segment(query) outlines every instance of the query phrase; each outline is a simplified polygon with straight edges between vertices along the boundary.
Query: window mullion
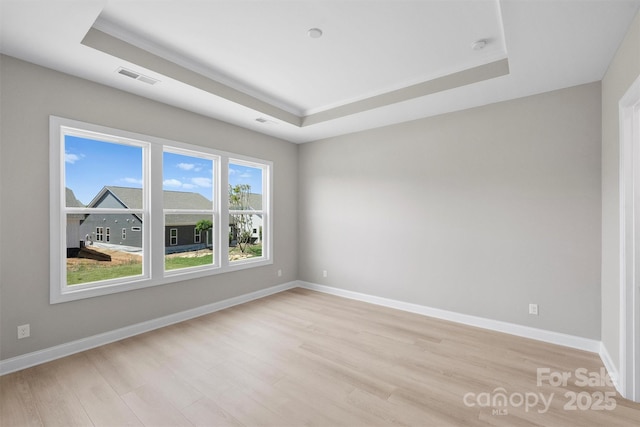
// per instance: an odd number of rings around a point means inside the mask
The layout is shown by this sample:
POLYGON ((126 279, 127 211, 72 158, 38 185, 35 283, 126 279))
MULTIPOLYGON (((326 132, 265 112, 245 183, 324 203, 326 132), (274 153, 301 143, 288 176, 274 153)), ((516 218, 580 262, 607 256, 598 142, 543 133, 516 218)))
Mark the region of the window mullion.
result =
POLYGON ((149 181, 147 196, 148 196, 146 213, 149 218, 145 219, 150 222, 149 232, 148 249, 149 254, 145 258, 149 259, 151 278, 156 280, 162 278, 164 274, 164 228, 163 193, 163 147, 160 145, 152 145, 149 147, 150 153, 149 158, 150 164, 148 176, 149 181))
POLYGON ((220 186, 220 190, 217 194, 219 206, 220 224, 220 230, 218 238, 218 246, 220 249, 218 252, 221 267, 225 268, 229 266, 229 236, 229 199, 228 194, 229 182, 228 178, 229 170, 229 157, 225 156, 221 156, 220 161, 220 174, 219 178, 220 186))

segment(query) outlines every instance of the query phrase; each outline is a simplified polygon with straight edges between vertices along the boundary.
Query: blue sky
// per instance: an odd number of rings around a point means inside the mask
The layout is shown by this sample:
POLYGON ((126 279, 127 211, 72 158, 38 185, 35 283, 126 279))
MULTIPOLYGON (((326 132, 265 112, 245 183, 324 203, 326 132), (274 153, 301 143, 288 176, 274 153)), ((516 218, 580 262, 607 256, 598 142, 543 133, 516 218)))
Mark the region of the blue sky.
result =
POLYGON ((86 205, 93 199, 104 186, 117 186, 141 188, 142 180, 142 148, 109 143, 66 135, 65 140, 65 186, 72 189, 77 199, 86 205))
POLYGON ((212 201, 213 193, 213 160, 206 159, 167 152, 163 154, 163 189, 166 190, 186 192, 196 192, 201 194, 208 199, 212 201))
POLYGON ((261 169, 239 165, 231 163, 229 165, 229 184, 233 186, 237 184, 249 184, 251 187, 251 192, 257 194, 262 194, 262 173, 261 169))
MULTIPOLYGON (((65 185, 73 190, 76 198, 84 204, 88 204, 104 186, 116 186, 142 188, 142 152, 141 148, 66 135, 65 140, 65 185)), ((197 157, 165 152, 163 159, 163 189, 168 190, 200 193, 208 199, 212 198, 213 161, 197 157)), ((260 169, 230 163, 229 168, 229 181, 230 185, 249 184, 253 193, 261 193, 262 185, 262 175, 260 169)))

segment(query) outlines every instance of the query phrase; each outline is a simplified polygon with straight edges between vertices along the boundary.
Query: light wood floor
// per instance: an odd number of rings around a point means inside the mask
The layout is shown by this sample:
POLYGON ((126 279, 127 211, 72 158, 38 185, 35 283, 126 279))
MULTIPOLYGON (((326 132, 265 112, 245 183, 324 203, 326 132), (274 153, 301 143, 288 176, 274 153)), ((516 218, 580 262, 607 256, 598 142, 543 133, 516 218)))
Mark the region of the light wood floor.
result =
POLYGON ((615 395, 615 410, 579 410, 597 403, 598 393, 613 392, 612 387, 582 387, 576 384, 575 369, 597 372, 603 367, 597 355, 438 320, 301 289, 296 289, 1 377, 0 382, 0 424, 4 427, 30 425, 73 426, 179 425, 224 426, 300 426, 451 425, 640 426, 640 406, 615 395), (536 368, 573 373, 566 387, 537 386, 536 368), (521 405, 521 397, 535 404, 533 396, 542 394, 552 403, 546 413, 542 403, 528 409, 521 405), (491 406, 485 399, 503 391, 512 401, 505 406, 491 406), (580 395, 575 411, 564 409, 569 400, 565 393, 580 395))

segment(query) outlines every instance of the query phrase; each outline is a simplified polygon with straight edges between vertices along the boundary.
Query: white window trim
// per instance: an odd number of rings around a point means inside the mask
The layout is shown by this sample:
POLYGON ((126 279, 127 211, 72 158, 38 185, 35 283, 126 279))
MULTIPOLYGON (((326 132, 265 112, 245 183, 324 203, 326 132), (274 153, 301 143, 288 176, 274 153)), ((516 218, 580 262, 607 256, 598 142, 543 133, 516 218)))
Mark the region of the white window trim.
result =
POLYGON ((273 242, 273 216, 266 214, 271 211, 272 180, 270 175, 273 167, 273 162, 170 140, 54 116, 50 116, 50 267, 51 271, 50 290, 50 304, 58 303, 139 289, 223 273, 273 264, 272 254, 273 242), (85 137, 92 133, 102 140, 107 136, 119 144, 121 140, 137 141, 150 152, 143 155, 143 180, 147 189, 145 193, 142 211, 135 210, 143 217, 143 248, 147 248, 143 261, 143 272, 141 276, 93 282, 85 285, 66 286, 66 219, 64 169, 64 130, 76 129, 85 137), (218 157, 214 180, 217 184, 214 201, 214 225, 212 239, 216 258, 211 266, 164 271, 165 241, 162 177, 162 166, 163 152, 168 147, 169 151, 182 150, 218 157), (228 164, 229 160, 263 168, 263 256, 229 263, 227 233, 221 233, 229 228, 228 189, 228 164))
MULTIPOLYGON (((248 258, 243 260, 229 261, 226 255, 224 261, 229 269, 241 269, 245 266, 257 263, 264 259, 271 259, 272 249, 272 217, 267 213, 272 211, 270 209, 272 186, 271 174, 272 167, 270 162, 256 161, 247 157, 234 155, 226 158, 225 165, 227 168, 229 163, 255 168, 259 168, 263 170, 262 185, 262 192, 263 198, 261 210, 230 210, 225 202, 226 212, 220 212, 226 222, 220 225, 226 230, 230 230, 228 220, 230 214, 259 214, 263 215, 262 223, 268 225, 263 228, 262 256, 258 258, 248 258)), ((228 169, 224 173, 224 177, 228 177, 228 169)), ((228 188, 228 182, 225 182, 225 188, 228 188)), ((228 253, 228 244, 227 249, 224 254, 228 253)))

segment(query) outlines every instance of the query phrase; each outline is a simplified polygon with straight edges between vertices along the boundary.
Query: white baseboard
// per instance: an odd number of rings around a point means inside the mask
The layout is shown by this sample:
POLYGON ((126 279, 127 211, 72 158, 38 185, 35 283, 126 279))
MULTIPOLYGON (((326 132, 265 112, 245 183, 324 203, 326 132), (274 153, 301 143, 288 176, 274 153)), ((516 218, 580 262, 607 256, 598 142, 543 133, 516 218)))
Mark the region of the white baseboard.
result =
POLYGON ((583 350, 599 354, 617 388, 618 373, 606 349, 600 341, 494 320, 449 311, 341 289, 302 281, 293 281, 181 312, 78 340, 0 361, 0 376, 113 342, 156 329, 261 298, 290 289, 299 287, 423 315, 546 342, 583 350))
POLYGON ((619 379, 619 372, 605 345, 601 342, 599 351, 599 355, 616 389, 621 395, 625 395, 624 394, 621 389, 621 385, 619 379))
POLYGON ((564 346, 596 353, 600 353, 601 345, 600 341, 516 324, 469 315, 396 300, 380 297, 302 281, 298 281, 299 287, 379 305, 387 307, 477 327, 541 341, 564 346))
POLYGON ((294 281, 260 290, 199 307, 140 323, 67 343, 0 361, 0 375, 6 374, 20 370, 93 348, 146 332, 224 309, 297 287, 298 283, 294 281))

